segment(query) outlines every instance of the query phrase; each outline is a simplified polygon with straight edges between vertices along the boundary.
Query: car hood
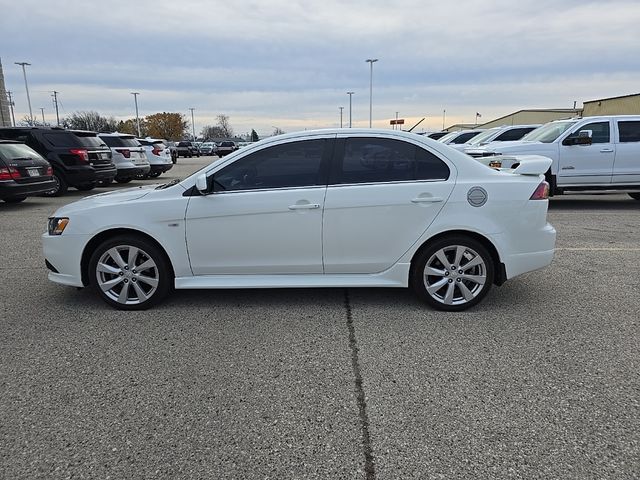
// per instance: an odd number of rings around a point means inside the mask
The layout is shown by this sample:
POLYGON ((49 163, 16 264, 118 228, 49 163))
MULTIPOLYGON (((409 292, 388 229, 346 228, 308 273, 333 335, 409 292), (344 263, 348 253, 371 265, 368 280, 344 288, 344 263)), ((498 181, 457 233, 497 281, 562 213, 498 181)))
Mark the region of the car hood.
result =
POLYGON ((492 142, 486 145, 473 148, 464 149, 466 153, 475 152, 486 152, 509 153, 525 152, 533 148, 537 149, 539 145, 545 145, 540 142, 534 141, 508 141, 504 142, 492 142))
POLYGON ((62 216, 77 212, 86 210, 93 207, 123 203, 139 199, 151 193, 157 185, 148 185, 109 192, 102 193, 85 197, 77 201, 60 208, 54 216, 62 216))

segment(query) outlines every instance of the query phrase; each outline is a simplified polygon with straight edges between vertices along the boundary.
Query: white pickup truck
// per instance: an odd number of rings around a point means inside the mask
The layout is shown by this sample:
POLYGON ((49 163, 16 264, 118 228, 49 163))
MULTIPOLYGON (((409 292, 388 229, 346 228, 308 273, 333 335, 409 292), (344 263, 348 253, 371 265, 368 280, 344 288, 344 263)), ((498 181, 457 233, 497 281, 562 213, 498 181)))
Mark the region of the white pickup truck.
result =
POLYGON ((620 115, 577 118, 550 122, 528 134, 522 140, 493 145, 467 152, 482 162, 494 167, 511 168, 518 161, 517 156, 526 155, 540 155, 552 158, 552 164, 546 176, 549 183, 551 195, 582 191, 625 192, 635 199, 640 201, 640 116, 624 116, 620 115))

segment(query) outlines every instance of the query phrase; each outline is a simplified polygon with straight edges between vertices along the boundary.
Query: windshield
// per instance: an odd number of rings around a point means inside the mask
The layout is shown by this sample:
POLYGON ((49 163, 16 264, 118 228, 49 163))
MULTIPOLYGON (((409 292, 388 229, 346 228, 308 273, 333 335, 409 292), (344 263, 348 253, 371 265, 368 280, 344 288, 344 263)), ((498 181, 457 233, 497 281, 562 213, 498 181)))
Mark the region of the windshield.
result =
POLYGON ((562 134, 574 125, 578 121, 572 121, 552 122, 542 126, 524 136, 521 140, 524 141, 536 141, 544 143, 552 143, 562 134))
POLYGON ((134 137, 116 136, 104 136, 100 138, 110 147, 139 147, 140 145, 138 141, 134 137))
POLYGON ((86 147, 108 147, 96 134, 81 132, 73 132, 79 140, 82 145, 86 147))
POLYGON ((438 141, 445 143, 447 143, 450 139, 454 138, 461 133, 458 131, 454 131, 456 132, 451 132, 439 138, 438 141))
POLYGON ((494 128, 483 132, 474 137, 466 143, 471 144, 479 144, 494 136, 496 134, 502 129, 499 128, 494 128))

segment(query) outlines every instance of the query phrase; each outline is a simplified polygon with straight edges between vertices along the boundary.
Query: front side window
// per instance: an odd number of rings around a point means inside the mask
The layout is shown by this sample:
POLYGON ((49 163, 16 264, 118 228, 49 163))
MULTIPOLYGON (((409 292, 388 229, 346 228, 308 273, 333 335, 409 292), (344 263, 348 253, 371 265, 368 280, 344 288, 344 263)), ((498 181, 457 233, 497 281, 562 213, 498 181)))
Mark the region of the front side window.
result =
POLYGON ((323 156, 327 140, 320 139, 294 142, 266 148, 241 158, 214 174, 215 191, 228 191, 300 187, 320 185, 324 185, 326 181, 322 166, 323 156))
POLYGON ((345 140, 343 159, 333 176, 331 183, 353 184, 364 183, 378 183, 419 180, 440 180, 448 178, 449 170, 446 164, 433 154, 411 143, 390 139, 362 138, 353 138, 345 140))
POLYGON ((600 143, 610 143, 610 126, 608 121, 605 122, 596 122, 585 125, 579 128, 578 135, 587 135, 591 137, 593 144, 600 143))
POLYGON ((619 140, 621 143, 632 142, 640 142, 640 121, 618 121, 619 136, 620 136, 619 140))

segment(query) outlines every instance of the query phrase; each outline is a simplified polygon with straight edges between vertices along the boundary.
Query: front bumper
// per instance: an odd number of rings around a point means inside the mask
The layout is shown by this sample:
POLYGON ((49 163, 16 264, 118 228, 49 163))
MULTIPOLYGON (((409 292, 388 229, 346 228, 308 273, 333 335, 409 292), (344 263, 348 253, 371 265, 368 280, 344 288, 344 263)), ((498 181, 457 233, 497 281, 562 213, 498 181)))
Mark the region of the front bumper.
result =
POLYGON ((65 234, 58 236, 50 235, 45 232, 42 236, 43 252, 48 268, 54 267, 55 272, 50 270, 48 276, 49 280, 61 284, 70 286, 81 287, 85 286, 82 281, 81 262, 82 254, 89 239, 89 235, 74 235, 65 234))

